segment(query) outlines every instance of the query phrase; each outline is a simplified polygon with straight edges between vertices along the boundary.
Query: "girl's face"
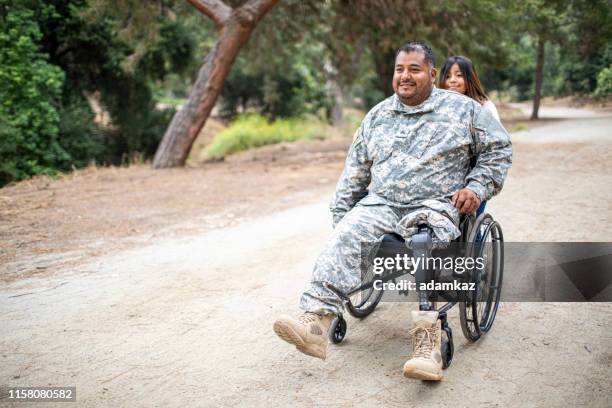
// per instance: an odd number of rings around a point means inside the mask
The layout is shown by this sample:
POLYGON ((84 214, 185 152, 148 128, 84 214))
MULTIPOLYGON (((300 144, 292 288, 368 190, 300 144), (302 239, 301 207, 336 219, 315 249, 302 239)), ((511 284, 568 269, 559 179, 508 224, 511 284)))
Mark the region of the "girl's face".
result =
POLYGON ((465 81, 462 73, 458 65, 459 64, 454 64, 451 68, 445 79, 445 84, 447 89, 453 91, 463 94, 465 94, 466 90, 465 81))

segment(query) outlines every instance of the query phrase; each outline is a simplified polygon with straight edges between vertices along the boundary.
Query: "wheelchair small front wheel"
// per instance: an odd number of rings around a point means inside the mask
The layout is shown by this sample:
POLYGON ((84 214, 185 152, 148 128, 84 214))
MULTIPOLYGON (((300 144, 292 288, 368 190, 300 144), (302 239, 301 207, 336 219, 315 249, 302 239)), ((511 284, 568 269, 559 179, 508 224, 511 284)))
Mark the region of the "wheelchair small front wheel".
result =
POLYGON ((345 320, 342 315, 338 315, 332 322, 329 333, 329 337, 331 342, 335 344, 341 343, 344 339, 346 335, 347 329, 347 324, 345 320))
POLYGON ((443 366, 443 370, 449 367, 452 361, 454 353, 454 346, 452 330, 448 323, 447 314, 443 312, 439 317, 441 321, 441 351, 443 366))
POLYGON ((443 370, 449 367, 452 361, 454 353, 454 346, 451 337, 450 340, 447 336, 443 336, 441 340, 441 352, 443 364, 443 370))

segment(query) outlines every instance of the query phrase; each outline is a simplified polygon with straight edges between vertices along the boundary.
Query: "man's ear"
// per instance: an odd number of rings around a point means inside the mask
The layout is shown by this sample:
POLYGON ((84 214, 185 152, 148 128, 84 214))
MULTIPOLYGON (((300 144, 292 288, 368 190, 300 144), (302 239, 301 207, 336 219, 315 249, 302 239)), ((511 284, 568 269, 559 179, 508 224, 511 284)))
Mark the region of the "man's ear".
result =
POLYGON ((431 70, 431 75, 432 83, 435 84, 437 73, 437 71, 435 67, 432 67, 431 70))

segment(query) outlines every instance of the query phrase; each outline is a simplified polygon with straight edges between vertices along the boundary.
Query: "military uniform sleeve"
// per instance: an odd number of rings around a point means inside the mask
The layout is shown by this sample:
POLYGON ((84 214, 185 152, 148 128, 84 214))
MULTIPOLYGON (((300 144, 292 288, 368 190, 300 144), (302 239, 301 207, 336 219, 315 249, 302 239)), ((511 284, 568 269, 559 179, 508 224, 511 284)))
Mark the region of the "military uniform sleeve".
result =
POLYGON ((483 201, 488 200, 501 191, 509 169, 512 163, 512 147, 509 135, 500 122, 495 119, 489 109, 476 109, 473 119, 472 130, 475 141, 477 159, 474 167, 466 177, 466 187, 472 190, 483 201))
POLYGON ((366 145, 364 138, 364 134, 366 127, 366 121, 364 120, 357 132, 347 156, 344 169, 337 184, 335 193, 330 204, 330 209, 333 216, 333 227, 342 219, 344 215, 354 207, 358 201, 362 199, 368 193, 367 188, 370 182, 371 175, 370 170, 372 162, 369 158, 366 145))

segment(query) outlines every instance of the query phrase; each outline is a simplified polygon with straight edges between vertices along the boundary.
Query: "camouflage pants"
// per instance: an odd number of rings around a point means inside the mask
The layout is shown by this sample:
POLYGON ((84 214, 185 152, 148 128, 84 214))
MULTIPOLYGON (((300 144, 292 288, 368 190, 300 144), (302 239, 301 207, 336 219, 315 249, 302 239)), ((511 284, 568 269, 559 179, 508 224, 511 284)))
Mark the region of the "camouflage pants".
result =
MULTIPOLYGON (((358 204, 342 218, 335 228, 332 236, 317 259, 313 271, 310 289, 303 293, 300 302, 300 307, 305 311, 323 314, 331 313, 338 314, 343 311, 343 305, 341 299, 332 291, 324 286, 325 281, 345 293, 361 284, 361 269, 362 243, 370 243, 379 242, 384 234, 393 232, 401 216, 400 211, 385 205, 379 205, 363 206, 358 204)), ((377 250, 377 246, 370 245, 364 247, 364 252, 377 250)), ((368 257, 375 255, 370 253, 364 253, 368 257)))

